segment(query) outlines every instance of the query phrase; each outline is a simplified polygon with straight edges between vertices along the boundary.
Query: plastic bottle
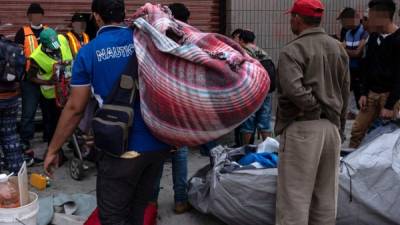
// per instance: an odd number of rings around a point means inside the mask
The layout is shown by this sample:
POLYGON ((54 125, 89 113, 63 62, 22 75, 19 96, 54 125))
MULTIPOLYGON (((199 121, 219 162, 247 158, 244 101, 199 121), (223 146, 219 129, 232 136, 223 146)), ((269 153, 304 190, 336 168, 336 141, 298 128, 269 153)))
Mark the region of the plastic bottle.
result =
POLYGON ((20 207, 20 200, 18 188, 16 185, 8 181, 9 176, 5 174, 0 174, 0 208, 15 208, 20 207))

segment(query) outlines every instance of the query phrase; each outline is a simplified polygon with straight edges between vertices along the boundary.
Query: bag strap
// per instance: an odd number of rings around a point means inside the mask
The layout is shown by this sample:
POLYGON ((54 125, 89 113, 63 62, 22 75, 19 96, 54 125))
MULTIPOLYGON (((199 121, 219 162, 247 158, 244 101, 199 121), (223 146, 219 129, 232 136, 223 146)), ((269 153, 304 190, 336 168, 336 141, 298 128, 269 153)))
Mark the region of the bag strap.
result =
POLYGON ((135 53, 133 53, 124 71, 121 76, 114 85, 111 92, 104 103, 107 104, 117 105, 124 106, 132 106, 134 102, 138 88, 138 63, 137 58, 135 53))

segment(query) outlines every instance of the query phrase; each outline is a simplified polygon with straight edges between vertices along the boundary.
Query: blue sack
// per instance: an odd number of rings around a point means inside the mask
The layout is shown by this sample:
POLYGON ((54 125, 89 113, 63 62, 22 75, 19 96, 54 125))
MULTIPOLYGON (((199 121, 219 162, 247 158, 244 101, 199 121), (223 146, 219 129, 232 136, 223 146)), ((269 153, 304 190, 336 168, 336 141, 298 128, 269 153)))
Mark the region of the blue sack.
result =
POLYGON ((251 153, 244 156, 238 161, 239 164, 243 166, 246 166, 256 162, 260 163, 263 167, 268 168, 276 168, 278 163, 278 156, 274 153, 270 153, 267 152, 263 153, 251 153))

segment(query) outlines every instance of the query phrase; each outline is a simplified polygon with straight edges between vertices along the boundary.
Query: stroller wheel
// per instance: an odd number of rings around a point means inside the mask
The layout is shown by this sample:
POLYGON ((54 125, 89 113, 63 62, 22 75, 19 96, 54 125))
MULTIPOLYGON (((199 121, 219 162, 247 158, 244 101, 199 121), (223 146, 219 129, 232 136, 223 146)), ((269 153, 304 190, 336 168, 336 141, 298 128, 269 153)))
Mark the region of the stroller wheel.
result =
POLYGON ((78 180, 78 181, 82 179, 84 174, 83 161, 77 158, 73 158, 70 162, 69 171, 70 169, 70 175, 74 180, 78 180))

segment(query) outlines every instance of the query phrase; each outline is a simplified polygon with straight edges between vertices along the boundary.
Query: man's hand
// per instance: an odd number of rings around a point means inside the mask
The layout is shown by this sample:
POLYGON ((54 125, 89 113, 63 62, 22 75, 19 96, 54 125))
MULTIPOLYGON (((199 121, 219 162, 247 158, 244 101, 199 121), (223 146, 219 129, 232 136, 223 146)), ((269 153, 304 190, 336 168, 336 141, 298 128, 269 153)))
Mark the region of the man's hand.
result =
POLYGON ((365 111, 367 108, 367 97, 365 96, 361 96, 359 100, 359 105, 361 109, 361 110, 365 111))
POLYGON ((45 158, 44 163, 44 171, 47 176, 52 177, 53 177, 54 171, 54 170, 58 168, 59 159, 59 155, 58 152, 54 153, 50 151, 49 150, 45 158))
POLYGON ((392 120, 394 117, 394 112, 393 110, 389 110, 384 108, 381 111, 380 116, 382 119, 387 120, 392 120))

